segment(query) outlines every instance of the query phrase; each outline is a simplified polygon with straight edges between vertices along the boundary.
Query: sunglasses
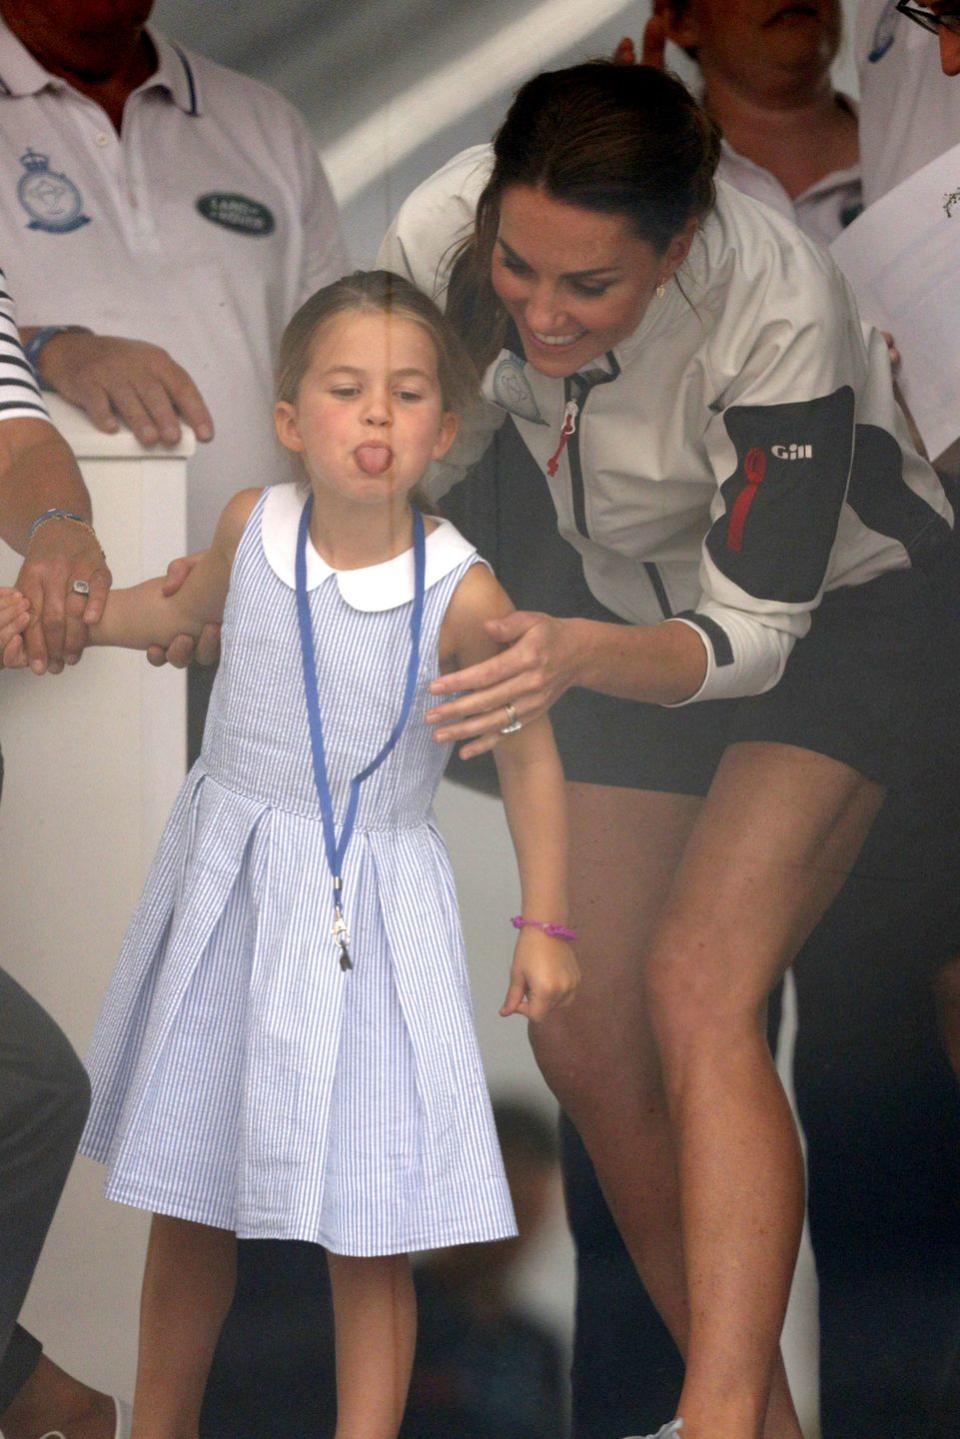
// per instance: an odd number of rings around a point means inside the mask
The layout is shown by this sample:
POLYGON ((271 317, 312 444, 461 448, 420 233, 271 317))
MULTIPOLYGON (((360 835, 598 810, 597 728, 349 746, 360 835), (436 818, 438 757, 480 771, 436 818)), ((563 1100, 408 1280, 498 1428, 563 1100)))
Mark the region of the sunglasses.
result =
POLYGON ((936 14, 926 9, 921 9, 902 0, 897 0, 896 11, 904 15, 930 33, 937 34, 942 29, 956 35, 960 35, 960 6, 952 13, 936 14))

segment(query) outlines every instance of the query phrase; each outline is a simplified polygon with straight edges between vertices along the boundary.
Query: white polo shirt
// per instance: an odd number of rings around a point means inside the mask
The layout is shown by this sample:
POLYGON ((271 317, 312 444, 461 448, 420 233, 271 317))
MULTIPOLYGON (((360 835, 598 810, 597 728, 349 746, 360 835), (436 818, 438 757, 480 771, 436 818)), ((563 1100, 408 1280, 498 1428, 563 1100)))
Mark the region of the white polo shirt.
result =
MULTIPOLYGON (((808 237, 823 246, 829 245, 860 212, 863 207, 859 164, 831 172, 820 179, 796 197, 792 197, 773 173, 737 151, 723 139, 718 176, 742 192, 763 203, 785 218, 794 221, 808 237)), ((855 113, 854 103, 845 97, 837 98, 855 113)))
POLYGON ((262 84, 183 50, 150 29, 158 69, 128 98, 119 137, 102 108, 44 70, 4 24, 0 23, 0 244, 0 251, 22 325, 78 323, 101 333, 150 341, 164 347, 193 377, 211 410, 217 435, 211 444, 199 447, 189 472, 189 540, 194 548, 208 543, 226 498, 243 486, 290 478, 272 429, 272 377, 280 334, 292 311, 314 290, 345 271, 346 262, 334 199, 304 121, 283 98, 262 84))
POLYGON ((860 142, 865 204, 870 205, 932 160, 960 142, 960 77, 949 78, 942 73, 937 38, 897 11, 893 0, 861 0, 857 18, 854 45, 861 90, 860 109, 860 142))

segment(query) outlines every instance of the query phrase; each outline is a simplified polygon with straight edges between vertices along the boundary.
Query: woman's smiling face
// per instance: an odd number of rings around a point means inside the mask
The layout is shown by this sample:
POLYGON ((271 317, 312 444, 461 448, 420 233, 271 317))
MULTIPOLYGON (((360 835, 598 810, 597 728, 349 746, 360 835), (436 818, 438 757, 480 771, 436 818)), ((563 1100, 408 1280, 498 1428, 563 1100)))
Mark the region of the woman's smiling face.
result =
POLYGON ((571 375, 627 338, 637 328, 660 281, 669 278, 687 253, 696 224, 675 239, 664 256, 637 235, 626 217, 592 211, 553 198, 537 187, 520 185, 508 187, 501 196, 499 226, 491 264, 491 281, 495 292, 518 329, 528 363, 543 374, 556 378, 571 375))

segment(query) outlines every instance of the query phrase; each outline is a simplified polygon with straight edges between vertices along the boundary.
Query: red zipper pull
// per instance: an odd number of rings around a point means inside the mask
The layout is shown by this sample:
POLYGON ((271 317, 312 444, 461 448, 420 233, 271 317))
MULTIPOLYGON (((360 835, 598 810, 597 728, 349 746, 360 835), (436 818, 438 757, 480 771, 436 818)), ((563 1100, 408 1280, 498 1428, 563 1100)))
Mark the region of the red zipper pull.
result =
POLYGON ((574 400, 569 400, 565 406, 559 442, 555 451, 547 463, 547 473, 551 478, 556 476, 560 458, 570 437, 575 431, 578 412, 578 403, 574 400))
POLYGON ((737 497, 731 509, 726 538, 726 549, 737 553, 742 550, 744 528, 748 512, 756 496, 759 486, 764 479, 766 468, 766 459, 765 452, 756 446, 747 451, 744 462, 745 485, 737 497))

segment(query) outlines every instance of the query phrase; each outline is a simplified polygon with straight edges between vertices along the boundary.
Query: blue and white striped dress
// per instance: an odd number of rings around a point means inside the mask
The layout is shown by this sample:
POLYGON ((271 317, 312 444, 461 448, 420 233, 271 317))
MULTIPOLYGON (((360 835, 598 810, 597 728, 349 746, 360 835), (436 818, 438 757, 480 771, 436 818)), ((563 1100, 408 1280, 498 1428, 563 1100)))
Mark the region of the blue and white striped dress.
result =
MULTIPOLYGON (((268 489, 255 505, 235 558, 223 627, 222 654, 201 753, 176 802, 100 1016, 89 1059, 94 1099, 81 1150, 108 1165, 107 1196, 135 1206, 232 1230, 242 1237, 313 1240, 340 1254, 379 1255, 509 1236, 516 1232, 477 1045, 450 863, 430 809, 448 755, 421 720, 438 667, 438 634, 450 597, 478 555, 446 521, 429 534, 420 670, 410 721, 390 757, 364 785, 344 869, 344 906, 355 968, 342 972, 332 934, 331 885, 311 764, 293 583, 295 538, 303 497, 288 484, 268 489)), ((336 573, 308 545, 308 576, 328 770, 339 825, 350 778, 377 753, 400 712, 413 586, 413 551, 368 569, 336 573)))

